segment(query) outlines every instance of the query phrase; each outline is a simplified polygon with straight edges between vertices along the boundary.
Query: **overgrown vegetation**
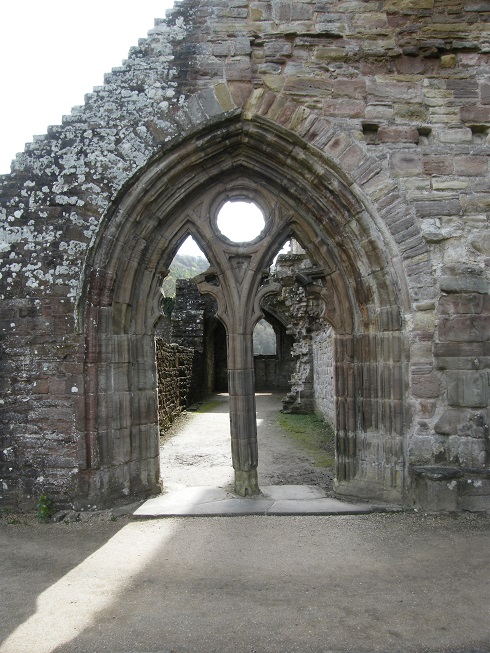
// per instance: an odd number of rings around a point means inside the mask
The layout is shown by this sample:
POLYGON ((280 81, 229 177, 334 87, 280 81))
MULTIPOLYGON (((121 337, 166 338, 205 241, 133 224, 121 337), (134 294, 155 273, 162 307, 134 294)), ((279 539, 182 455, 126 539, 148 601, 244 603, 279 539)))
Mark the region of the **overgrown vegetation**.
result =
POLYGON ((203 272, 209 267, 209 263, 206 258, 198 256, 184 255, 177 254, 173 260, 169 269, 169 273, 163 282, 162 287, 165 296, 169 298, 175 296, 176 282, 177 279, 190 279, 203 272))
POLYGON ((51 499, 45 494, 41 494, 38 500, 37 507, 37 516, 40 522, 48 522, 52 515, 53 507, 53 503, 51 499))
POLYGON ((295 414, 279 413, 278 418, 279 424, 285 433, 305 451, 313 457, 313 464, 317 467, 333 467, 335 459, 335 436, 334 431, 330 424, 313 414, 304 415, 300 414, 295 414))

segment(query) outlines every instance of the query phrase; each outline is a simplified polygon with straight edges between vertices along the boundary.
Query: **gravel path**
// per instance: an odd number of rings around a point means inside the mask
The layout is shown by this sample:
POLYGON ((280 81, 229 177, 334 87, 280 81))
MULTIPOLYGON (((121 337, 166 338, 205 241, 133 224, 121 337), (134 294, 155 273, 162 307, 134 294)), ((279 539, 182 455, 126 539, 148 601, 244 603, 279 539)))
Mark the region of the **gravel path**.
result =
MULTIPOLYGON (((408 513, 349 516, 272 516, 173 518, 132 521, 128 516, 106 521, 96 520, 43 524, 7 516, 0 520, 0 653, 313 653, 490 653, 490 519, 484 515, 431 516, 408 513)), ((169 484, 225 484, 231 481, 228 425, 227 396, 218 396, 203 413, 185 415, 163 446, 163 471, 169 484)), ((263 484, 308 482, 325 472, 312 470, 309 458, 277 427, 278 396, 258 396, 260 474, 263 484)))
POLYGON ((165 519, 131 522, 126 518, 115 522, 0 526, 0 653, 325 653, 481 653, 490 651, 490 520, 476 516, 425 517, 414 513, 339 517, 229 517, 165 519))
MULTIPOLYGON (((233 483, 233 471, 231 465, 228 395, 221 393, 214 395, 204 404, 199 412, 188 412, 180 417, 162 441, 161 454, 161 474, 166 490, 184 486, 212 486, 230 488, 233 483)), ((279 425, 277 418, 282 406, 281 395, 269 393, 258 393, 256 397, 259 452, 259 484, 264 486, 289 484, 298 485, 314 485, 324 488, 328 494, 332 494, 333 468, 314 467, 312 454, 302 450, 279 425)))

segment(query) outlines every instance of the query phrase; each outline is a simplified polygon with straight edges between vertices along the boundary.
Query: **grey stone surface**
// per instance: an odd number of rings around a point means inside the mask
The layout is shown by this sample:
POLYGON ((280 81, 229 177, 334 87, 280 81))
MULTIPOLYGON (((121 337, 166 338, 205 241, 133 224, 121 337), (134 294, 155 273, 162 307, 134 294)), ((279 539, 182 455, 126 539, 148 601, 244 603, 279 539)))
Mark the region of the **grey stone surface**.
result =
POLYGON ((325 492, 320 488, 313 486, 284 486, 267 486, 262 489, 261 495, 242 498, 234 495, 222 488, 194 487, 171 491, 166 494, 146 501, 133 512, 134 518, 219 515, 223 516, 256 515, 292 515, 311 514, 315 515, 360 514, 369 513, 376 509, 375 505, 349 503, 325 497, 325 492))
POLYGON ((184 653, 252 653, 282 653, 296 650, 302 653, 395 651, 399 653, 488 651, 490 628, 488 617, 490 575, 489 518, 474 515, 436 516, 413 513, 333 516, 252 516, 100 521, 48 524, 2 523, 0 529, 0 592, 3 599, 0 615, 0 647, 3 653, 89 653, 103 651, 110 653, 170 651, 184 653))

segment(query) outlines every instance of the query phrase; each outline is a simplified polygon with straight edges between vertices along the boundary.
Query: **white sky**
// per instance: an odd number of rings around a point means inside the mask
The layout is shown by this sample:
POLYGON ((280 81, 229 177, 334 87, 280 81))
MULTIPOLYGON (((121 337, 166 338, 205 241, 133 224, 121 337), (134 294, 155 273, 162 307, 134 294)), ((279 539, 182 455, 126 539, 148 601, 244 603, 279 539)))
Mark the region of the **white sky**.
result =
POLYGON ((94 86, 102 85, 104 73, 119 65, 127 57, 129 49, 154 26, 154 17, 165 17, 165 10, 173 5, 173 0, 87 0, 71 2, 67 0, 1 0, 0 5, 0 174, 10 172, 10 163, 17 152, 24 150, 25 143, 32 141, 33 134, 46 134, 48 125, 61 123, 62 115, 69 114, 72 107, 83 104, 85 94, 92 91, 94 86))
MULTIPOLYGON (((0 174, 9 173, 11 161, 36 134, 46 134, 47 126, 61 124, 62 116, 70 113, 72 107, 83 104, 85 94, 91 92, 94 86, 102 85, 104 73, 121 64, 128 54, 130 48, 154 26, 154 18, 165 17, 166 9, 173 6, 173 0, 85 0, 77 2, 66 0, 0 0, 0 80, 1 84, 0 103, 0 174)), ((229 237, 234 241, 251 240, 263 227, 253 227, 254 218, 248 209, 243 213, 236 202, 232 217, 229 237), (245 233, 233 231, 234 226, 256 229, 251 238, 245 233)), ((187 242, 181 253, 196 255, 202 254, 198 247, 187 242)))

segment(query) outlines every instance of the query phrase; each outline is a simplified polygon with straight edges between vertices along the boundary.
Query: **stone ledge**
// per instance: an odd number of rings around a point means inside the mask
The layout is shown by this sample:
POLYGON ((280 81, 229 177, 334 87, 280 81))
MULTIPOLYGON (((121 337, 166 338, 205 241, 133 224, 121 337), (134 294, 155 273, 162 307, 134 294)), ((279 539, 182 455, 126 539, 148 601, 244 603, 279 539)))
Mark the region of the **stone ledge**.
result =
POLYGON ((412 466, 411 468, 417 475, 424 476, 431 480, 438 481, 442 481, 450 479, 461 478, 468 475, 478 475, 490 479, 490 468, 457 467, 422 466, 412 466))
POLYGON ((412 466, 411 469, 414 474, 413 493, 414 502, 420 509, 430 512, 455 512, 461 510, 473 512, 490 512, 490 468, 456 467, 421 466, 412 466))

